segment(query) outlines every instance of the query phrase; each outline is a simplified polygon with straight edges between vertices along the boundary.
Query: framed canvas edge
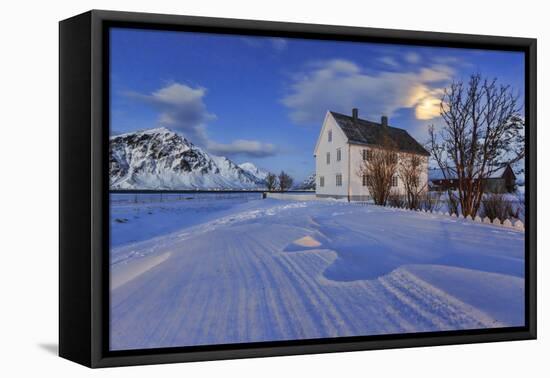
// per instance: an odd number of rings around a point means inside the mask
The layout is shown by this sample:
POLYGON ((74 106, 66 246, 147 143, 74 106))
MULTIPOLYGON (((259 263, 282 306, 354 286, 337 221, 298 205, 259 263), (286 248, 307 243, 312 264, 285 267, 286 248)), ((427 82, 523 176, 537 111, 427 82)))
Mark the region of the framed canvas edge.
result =
POLYGON ((91 285, 93 273, 91 267, 91 235, 90 224, 92 209, 90 202, 90 191, 91 173, 89 166, 91 157, 90 123, 92 110, 90 101, 91 93, 91 11, 59 23, 59 262, 59 285, 58 289, 59 299, 59 356, 87 366, 92 364, 91 358, 92 334, 91 326, 92 322, 91 306, 92 296, 91 285), (75 123, 81 126, 74 127, 75 123))
POLYGON ((91 356, 86 366, 99 367, 260 357, 381 349, 431 346, 536 339, 536 117, 536 39, 524 38, 363 28, 356 27, 245 20, 94 10, 86 13, 91 19, 91 88, 91 114, 89 134, 91 147, 91 191, 90 206, 91 216, 90 287, 91 303, 90 319, 91 356), (343 39, 358 38, 385 40, 389 43, 428 44, 454 44, 458 47, 507 49, 526 52, 526 101, 529 105, 526 109, 528 129, 526 190, 528 207, 526 263, 527 278, 526 283, 526 319, 529 325, 520 330, 508 331, 493 330, 489 333, 478 333, 455 335, 434 335, 410 334, 385 340, 379 339, 373 340, 342 342, 337 338, 330 342, 318 342, 308 340, 307 345, 285 345, 284 341, 275 346, 244 347, 240 344, 218 350, 213 346, 213 350, 166 352, 155 350, 143 350, 141 354, 122 356, 113 355, 105 350, 107 342, 104 331, 108 310, 105 305, 105 285, 108 281, 108 270, 104 265, 108 243, 104 218, 105 208, 108 204, 108 192, 105 188, 104 151, 108 136, 104 127, 108 115, 103 111, 108 103, 105 95, 108 57, 104 51, 105 26, 111 23, 122 23, 164 26, 168 28, 181 27, 197 27, 206 30, 242 31, 262 35, 281 33, 305 36, 330 38, 339 36, 343 39))

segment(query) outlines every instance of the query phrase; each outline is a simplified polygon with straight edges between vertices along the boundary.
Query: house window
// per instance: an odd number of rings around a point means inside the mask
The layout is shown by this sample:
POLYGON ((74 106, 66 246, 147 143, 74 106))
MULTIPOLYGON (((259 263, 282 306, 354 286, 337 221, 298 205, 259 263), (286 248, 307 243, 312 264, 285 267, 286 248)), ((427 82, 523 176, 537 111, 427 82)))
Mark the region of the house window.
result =
POLYGON ((391 185, 393 187, 397 187, 398 185, 398 177, 396 176, 392 176, 391 185))
POLYGON ((329 130, 328 133, 328 142, 332 142, 332 130, 329 130))
POLYGON ((319 183, 320 187, 324 187, 324 183, 325 179, 324 181, 324 176, 320 176, 319 181, 319 183))
POLYGON ((362 177, 362 186, 368 186, 369 182, 369 176, 365 174, 362 177))
POLYGON ((336 174, 336 186, 342 186, 342 175, 340 174, 336 174))
POLYGON ((341 148, 338 148, 337 151, 337 161, 341 161, 341 148))
POLYGON ((326 162, 328 166, 330 163, 330 152, 327 152, 326 155, 326 162))
POLYGON ((366 161, 372 160, 373 151, 371 150, 364 149, 362 150, 363 160, 366 161))

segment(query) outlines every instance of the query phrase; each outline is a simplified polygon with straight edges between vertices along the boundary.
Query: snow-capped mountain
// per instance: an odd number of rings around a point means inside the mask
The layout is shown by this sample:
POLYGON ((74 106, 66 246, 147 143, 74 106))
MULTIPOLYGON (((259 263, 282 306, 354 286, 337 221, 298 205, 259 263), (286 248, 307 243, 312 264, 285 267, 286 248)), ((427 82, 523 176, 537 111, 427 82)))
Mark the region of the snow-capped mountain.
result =
POLYGON ((256 177, 261 181, 265 181, 267 176, 269 172, 260 168, 256 167, 253 163, 249 162, 248 162, 243 163, 238 165, 240 168, 256 177))
POLYGON ((300 184, 295 187, 295 189, 302 190, 315 190, 316 188, 316 177, 315 172, 308 177, 300 184))
POLYGON ((110 172, 110 189, 162 189, 166 190, 187 189, 201 189, 205 190, 226 189, 260 189, 264 187, 264 181, 240 167, 227 158, 210 154, 199 147, 194 145, 182 136, 166 128, 158 128, 118 135, 110 137, 110 154, 109 158, 110 172))

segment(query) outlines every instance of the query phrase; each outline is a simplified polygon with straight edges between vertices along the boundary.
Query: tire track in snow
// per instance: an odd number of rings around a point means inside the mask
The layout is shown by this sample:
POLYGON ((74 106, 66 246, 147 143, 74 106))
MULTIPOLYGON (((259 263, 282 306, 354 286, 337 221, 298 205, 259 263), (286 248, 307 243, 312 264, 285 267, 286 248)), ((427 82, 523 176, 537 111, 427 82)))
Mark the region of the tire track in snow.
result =
MULTIPOLYGON (((503 326, 486 314, 444 292, 422 280, 409 272, 403 267, 380 279, 382 286, 394 295, 398 303, 396 305, 397 308, 407 308, 414 314, 412 318, 426 325, 427 329, 447 330, 461 327, 470 329, 503 326)), ((415 327, 418 327, 415 321, 415 327)))

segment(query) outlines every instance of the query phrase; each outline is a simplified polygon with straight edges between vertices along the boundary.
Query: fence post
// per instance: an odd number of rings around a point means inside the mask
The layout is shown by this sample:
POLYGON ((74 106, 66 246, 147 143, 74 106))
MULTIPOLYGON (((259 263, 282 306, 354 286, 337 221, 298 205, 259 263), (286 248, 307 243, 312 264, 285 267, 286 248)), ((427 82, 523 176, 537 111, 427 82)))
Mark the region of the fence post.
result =
POLYGON ((499 218, 497 217, 495 217, 492 222, 493 225, 501 225, 501 222, 499 218))
POLYGON ((483 223, 490 224, 491 224, 491 222, 490 218, 486 216, 487 217, 483 218, 483 223))
POLYGON ((515 228, 519 230, 524 230, 524 225, 522 221, 520 220, 519 220, 514 223, 514 228, 515 228))

